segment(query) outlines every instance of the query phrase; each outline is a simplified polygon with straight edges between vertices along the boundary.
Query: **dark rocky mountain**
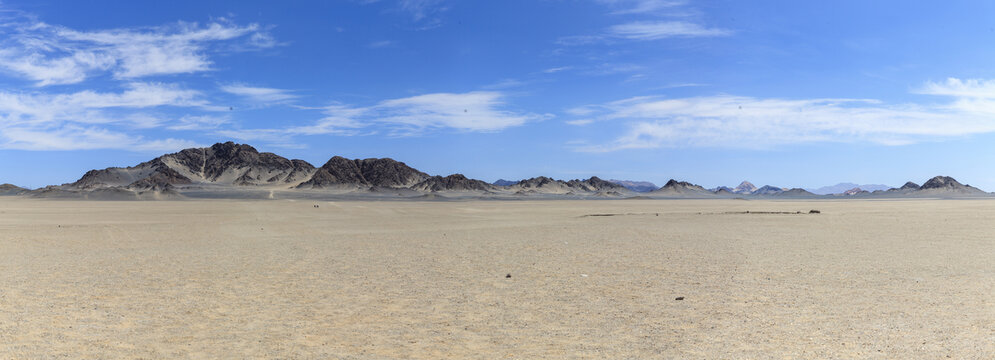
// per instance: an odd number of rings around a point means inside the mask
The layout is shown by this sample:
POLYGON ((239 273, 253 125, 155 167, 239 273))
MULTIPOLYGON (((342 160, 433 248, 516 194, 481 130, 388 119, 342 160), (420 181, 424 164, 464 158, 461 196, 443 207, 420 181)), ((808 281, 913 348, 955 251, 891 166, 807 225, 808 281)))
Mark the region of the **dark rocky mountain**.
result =
POLYGON ((645 181, 641 181, 621 180, 611 179, 606 181, 608 181, 622 186, 630 190, 637 192, 649 192, 658 189, 658 186, 651 182, 645 181))
POLYGON ((177 184, 190 184, 192 180, 166 165, 160 157, 134 166, 125 168, 113 167, 100 170, 90 170, 74 183, 68 184, 68 187, 80 190, 92 190, 102 188, 110 188, 117 187, 143 189, 164 188, 168 185, 177 184))
POLYGON ((290 160, 268 152, 260 153, 251 146, 227 142, 216 144, 210 147, 186 149, 176 153, 164 155, 149 161, 127 168, 113 167, 100 170, 91 170, 78 180, 66 186, 79 190, 89 190, 119 187, 135 190, 163 190, 171 186, 193 184, 213 184, 243 186, 252 185, 278 185, 305 181, 314 171, 314 166, 302 160, 290 160))
POLYGON ((900 189, 903 190, 918 190, 920 189, 920 185, 916 184, 916 183, 909 181, 904 184, 900 189))
POLYGON ((572 190, 565 182, 547 177, 543 176, 536 177, 522 180, 513 185, 509 186, 512 189, 517 190, 517 193, 523 194, 534 193, 559 194, 563 194, 571 192, 572 190))
POLYGON ((30 190, 23 188, 7 183, 3 183, 5 184, 0 184, 0 196, 20 195, 30 190))
POLYGON ((627 188, 622 185, 612 182, 603 180, 593 175, 590 179, 582 180, 576 179, 566 182, 567 186, 584 191, 591 192, 600 192, 613 191, 617 192, 626 191, 627 188))
POLYGON ((935 197, 952 197, 975 196, 988 196, 989 194, 972 186, 960 183, 951 177, 945 176, 937 176, 928 180, 921 186, 911 181, 906 183, 900 188, 893 188, 883 192, 884 195, 889 196, 935 197))
POLYGON ((514 185, 518 183, 518 181, 512 181, 503 179, 499 179, 491 184, 498 186, 509 186, 514 185))
POLYGON ((593 177, 583 180, 576 179, 568 181, 563 181, 543 176, 522 180, 508 187, 512 190, 519 194, 541 194, 582 195, 589 194, 620 195, 629 191, 624 186, 603 180, 597 177, 593 177))
POLYGON ((376 158, 351 160, 336 155, 315 171, 310 179, 300 184, 299 188, 367 187, 406 188, 426 180, 429 175, 412 168, 401 162, 388 158, 376 158))
MULTIPOLYGON (((203 148, 194 148, 164 155, 131 167, 114 167, 89 171, 73 183, 28 190, 9 184, 0 185, 0 195, 21 195, 58 198, 115 199, 159 199, 184 196, 199 197, 270 198, 312 196, 338 196, 348 193, 293 192, 293 189, 342 189, 372 196, 417 196, 451 191, 457 197, 481 193, 496 197, 520 195, 617 196, 632 196, 632 190, 651 183, 615 180, 603 180, 595 176, 585 180, 577 179, 565 181, 542 176, 514 182, 499 179, 498 186, 457 174, 446 176, 431 176, 390 158, 349 159, 335 155, 319 169, 302 160, 290 160, 272 153, 260 152, 248 145, 226 142, 203 148)), ((696 184, 671 179, 665 185, 646 194, 645 198, 662 197, 704 198, 720 196, 725 197, 787 197, 810 198, 819 196, 802 189, 785 189, 768 185, 758 188, 746 180, 735 188, 720 187, 711 192, 696 184)), ((859 186, 842 193, 851 196, 872 197, 967 197, 992 195, 969 185, 961 184, 951 177, 937 176, 920 186, 910 181, 899 189, 877 190, 871 194, 859 186)))
POLYGON ((290 160, 275 154, 267 152, 260 153, 252 146, 230 142, 215 144, 207 148, 196 148, 186 149, 176 153, 163 156, 162 160, 181 173, 185 174, 192 179, 203 182, 239 185, 268 185, 290 183, 298 183, 307 179, 314 171, 314 166, 302 160, 290 160))
POLYGON ((462 192, 473 191, 490 192, 494 190, 494 186, 483 181, 474 179, 470 179, 461 174, 454 174, 445 177, 439 176, 432 176, 410 187, 417 191, 436 192, 453 191, 462 192))
POLYGON ((655 195, 682 197, 694 197, 713 196, 716 195, 701 186, 687 182, 670 179, 666 184, 659 189, 650 192, 655 195))
POLYGON ((951 177, 943 176, 937 176, 930 179, 921 186, 919 190, 921 192, 940 193, 942 192, 956 194, 985 194, 985 192, 969 185, 959 183, 958 181, 951 177))

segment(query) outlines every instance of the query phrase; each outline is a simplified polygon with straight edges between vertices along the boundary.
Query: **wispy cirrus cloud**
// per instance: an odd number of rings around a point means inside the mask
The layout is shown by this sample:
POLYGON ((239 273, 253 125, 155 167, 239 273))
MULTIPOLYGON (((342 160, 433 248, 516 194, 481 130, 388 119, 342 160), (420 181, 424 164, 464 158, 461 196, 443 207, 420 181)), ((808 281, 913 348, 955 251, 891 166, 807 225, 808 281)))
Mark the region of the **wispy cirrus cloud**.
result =
POLYGON ((437 24, 441 22, 440 15, 449 9, 444 0, 399 0, 399 6, 401 10, 410 13, 415 22, 425 22, 433 24, 437 24))
POLYGON ((734 30, 717 27, 707 26, 696 16, 688 15, 688 1, 646 0, 598 0, 613 10, 608 14, 615 15, 622 15, 627 19, 636 19, 610 26, 599 33, 561 37, 556 41, 561 46, 578 46, 595 44, 612 43, 622 41, 652 41, 675 38, 700 38, 729 36, 734 34, 734 30), (648 16, 663 18, 656 20, 644 20, 648 16))
POLYGON ((275 142, 288 142, 293 136, 308 135, 359 135, 385 131, 391 136, 416 136, 431 132, 449 130, 461 132, 494 132, 548 118, 553 115, 518 112, 507 109, 504 100, 505 94, 495 91, 475 91, 464 93, 432 93, 403 98, 384 100, 370 106, 360 107, 341 104, 334 104, 323 109, 324 117, 308 125, 279 128, 223 130, 219 134, 242 140, 261 140, 275 142))
POLYGON ((609 28, 608 33, 612 36, 620 38, 635 40, 658 40, 667 38, 684 37, 714 37, 731 35, 732 31, 719 28, 710 28, 699 24, 682 21, 658 21, 656 22, 634 22, 623 24, 615 25, 609 28))
POLYGON ((643 148, 680 147, 764 148, 780 145, 822 142, 867 142, 888 145, 901 145, 985 133, 995 133, 995 97, 991 92, 991 81, 951 79, 944 83, 927 83, 919 92, 954 98, 947 102, 922 104, 913 103, 889 104, 870 99, 787 99, 724 95, 670 99, 658 97, 635 97, 605 104, 584 106, 568 112, 585 117, 572 125, 587 125, 590 118, 600 121, 622 121, 627 123, 627 131, 609 143, 576 148, 580 151, 601 152, 643 148))
POLYGON ((268 105, 272 104, 285 103, 299 98, 289 90, 263 87, 255 87, 242 84, 228 84, 220 86, 221 90, 227 93, 239 96, 258 104, 268 105))
POLYGON ((155 75, 192 73, 211 70, 212 62, 209 57, 217 44, 239 40, 244 47, 268 47, 277 45, 272 37, 258 23, 241 26, 222 18, 204 25, 196 23, 179 22, 165 26, 84 31, 37 21, 30 18, 20 18, 0 26, 0 69, 32 81, 39 87, 51 85, 80 83, 94 74, 109 72, 114 78, 126 80, 155 75))

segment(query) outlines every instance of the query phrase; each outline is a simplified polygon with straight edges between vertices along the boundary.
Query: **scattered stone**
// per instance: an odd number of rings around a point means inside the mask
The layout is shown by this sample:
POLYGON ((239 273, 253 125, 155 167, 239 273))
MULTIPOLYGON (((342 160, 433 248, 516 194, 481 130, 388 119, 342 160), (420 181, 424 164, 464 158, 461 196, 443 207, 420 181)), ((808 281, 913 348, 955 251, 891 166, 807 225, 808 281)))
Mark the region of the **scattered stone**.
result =
POLYGON ((813 210, 815 209, 809 211, 809 214, 819 214, 822 212, 818 210, 813 210))
POLYGON ((510 273, 506 275, 506 278, 511 278, 512 276, 510 273))
POLYGON ((676 297, 675 300, 678 301, 684 300, 684 297, 682 296, 680 297, 676 297))

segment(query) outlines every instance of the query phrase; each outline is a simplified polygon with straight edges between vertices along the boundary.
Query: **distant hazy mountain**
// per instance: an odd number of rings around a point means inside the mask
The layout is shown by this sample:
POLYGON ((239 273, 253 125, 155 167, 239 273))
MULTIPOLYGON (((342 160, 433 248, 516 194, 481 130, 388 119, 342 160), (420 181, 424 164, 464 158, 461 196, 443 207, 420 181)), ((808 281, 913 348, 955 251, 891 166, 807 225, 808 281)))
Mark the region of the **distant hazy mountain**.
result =
POLYGON ((611 179, 607 182, 610 182, 621 185, 630 190, 638 192, 649 192, 657 189, 659 187, 652 182, 644 181, 639 181, 623 180, 611 179))
POLYGON ((518 183, 518 181, 512 181, 503 179, 499 179, 491 184, 498 186, 508 186, 513 185, 518 183))
POLYGON ((879 184, 867 184, 845 183, 839 183, 839 184, 812 189, 805 189, 817 195, 840 194, 850 189, 857 188, 871 192, 878 190, 889 190, 890 186, 879 184))
POLYGON ((769 185, 766 185, 757 189, 752 192, 753 195, 771 195, 781 193, 786 189, 769 185))

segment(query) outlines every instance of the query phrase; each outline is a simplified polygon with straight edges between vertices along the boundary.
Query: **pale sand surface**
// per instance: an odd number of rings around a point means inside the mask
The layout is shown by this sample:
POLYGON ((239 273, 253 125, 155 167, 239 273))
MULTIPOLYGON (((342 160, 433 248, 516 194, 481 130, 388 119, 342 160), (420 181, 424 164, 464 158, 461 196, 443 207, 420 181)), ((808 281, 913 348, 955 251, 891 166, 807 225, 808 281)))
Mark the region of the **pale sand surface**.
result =
POLYGON ((323 202, 317 210, 307 201, 177 201, 151 202, 44 201, 0 198, 0 358, 344 358, 348 359, 435 358, 893 358, 995 358, 995 200, 815 201, 666 200, 662 201, 323 202), (822 214, 721 214, 733 211, 803 211, 821 209, 822 214), (581 215, 610 213, 631 215, 587 217, 581 215))

